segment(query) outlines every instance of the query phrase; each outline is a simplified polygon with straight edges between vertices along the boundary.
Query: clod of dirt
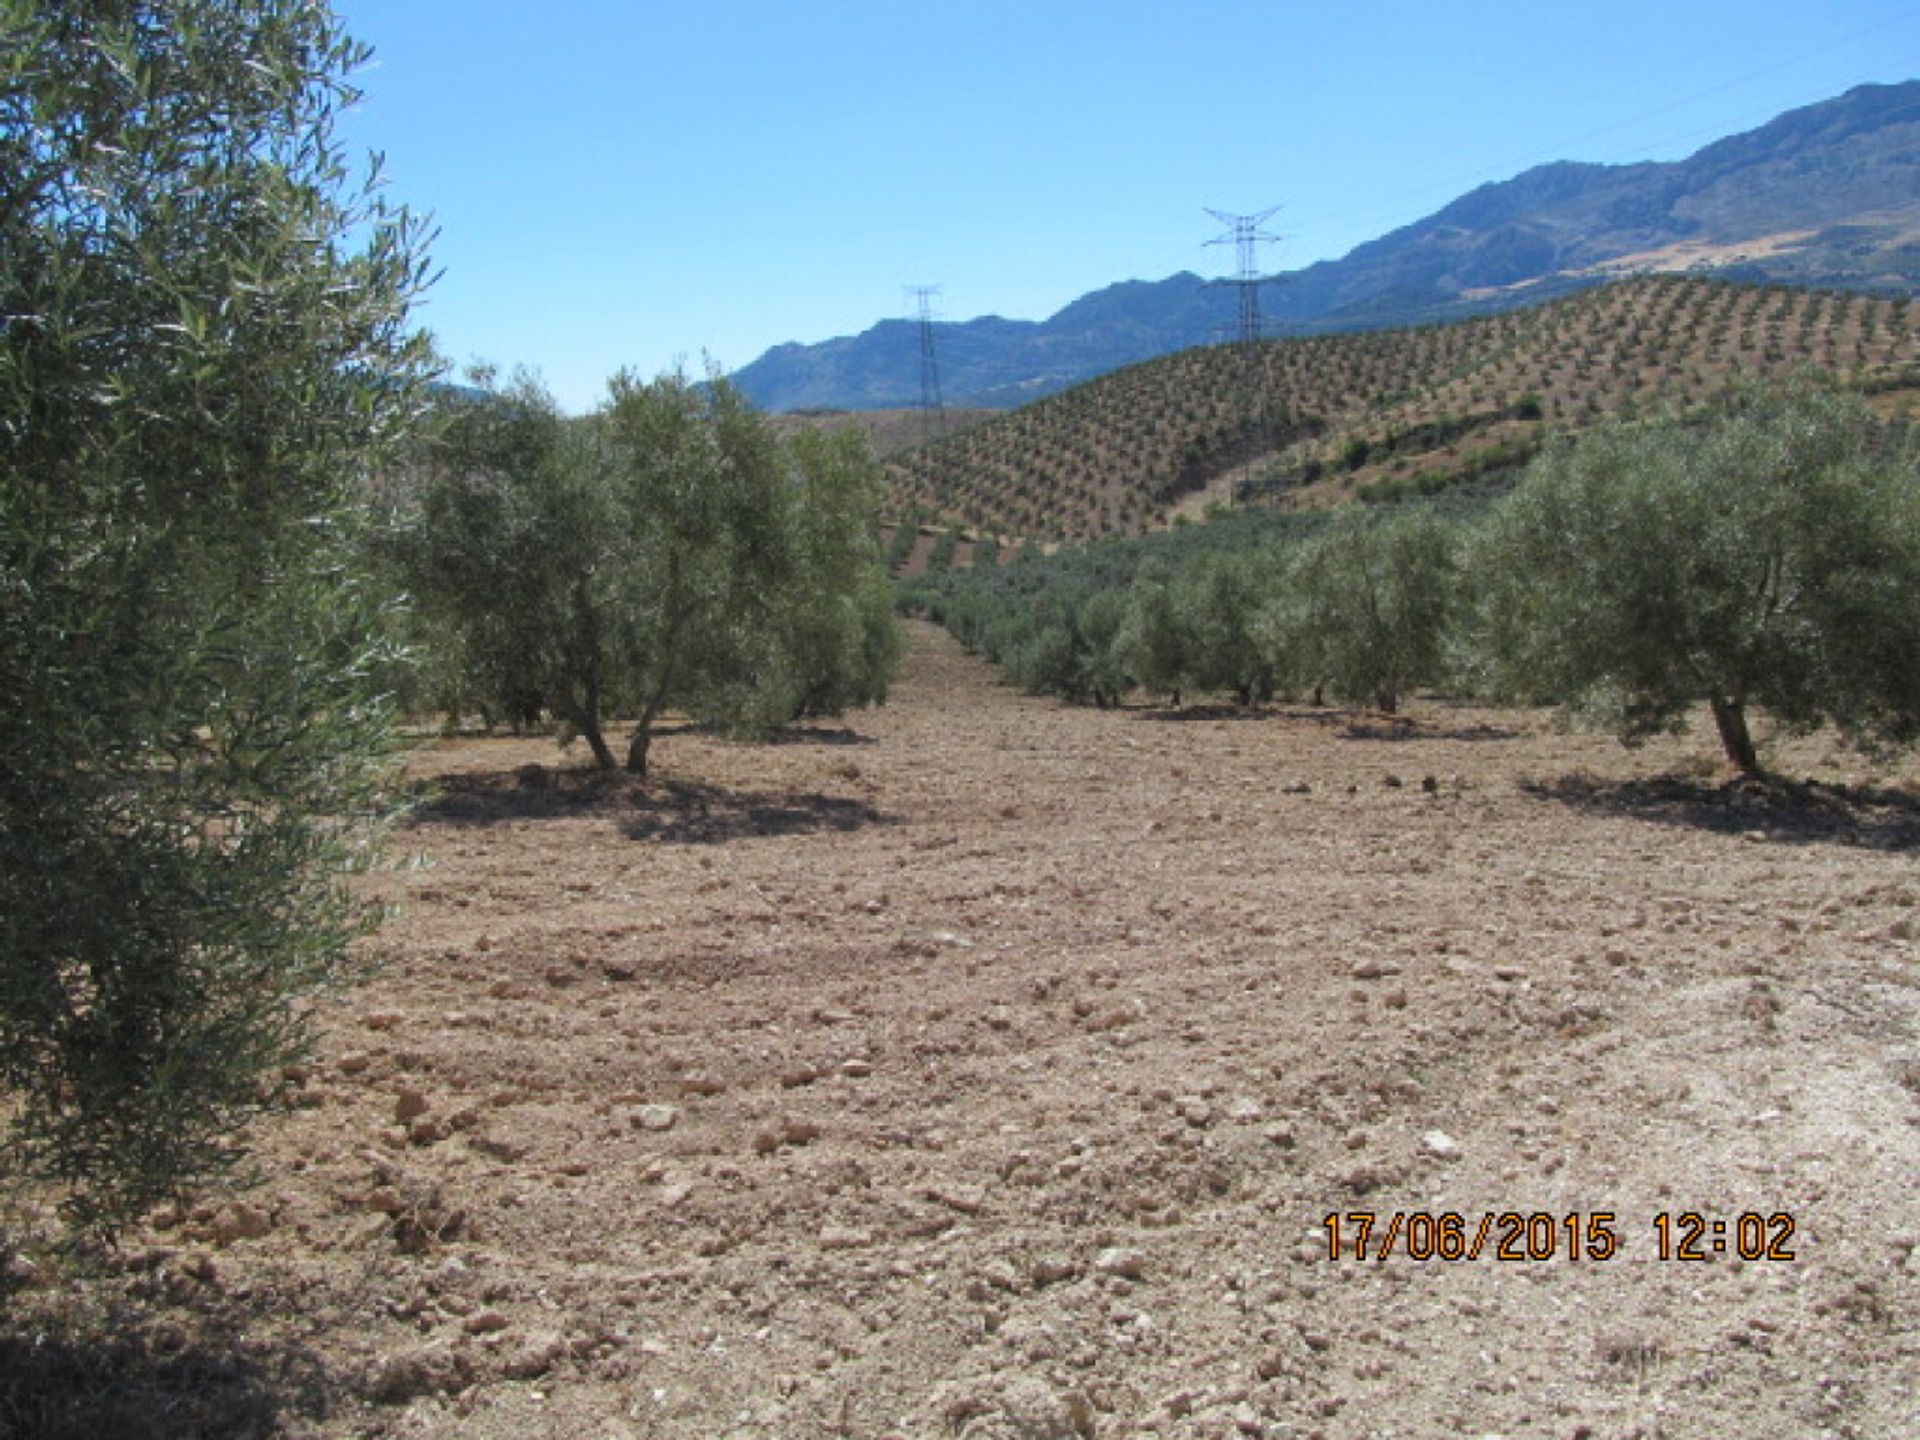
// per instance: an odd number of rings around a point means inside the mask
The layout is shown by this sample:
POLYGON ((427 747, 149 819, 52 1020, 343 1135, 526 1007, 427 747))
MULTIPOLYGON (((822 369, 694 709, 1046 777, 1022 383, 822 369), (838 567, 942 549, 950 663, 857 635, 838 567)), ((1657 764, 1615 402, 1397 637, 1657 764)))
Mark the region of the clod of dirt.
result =
POLYGON ((452 1392, 463 1388, 470 1378, 466 1359, 442 1341, 420 1347, 382 1355, 371 1364, 362 1382, 363 1391, 373 1400, 397 1405, 425 1395, 452 1392))
POLYGON ((508 1379, 533 1379, 545 1374, 565 1355, 567 1348, 565 1338, 556 1331, 540 1331, 530 1336, 505 1359, 502 1365, 502 1372, 508 1379))
POLYGON ((753 1136, 752 1145, 757 1154, 770 1154, 784 1147, 804 1145, 816 1140, 822 1133, 819 1125, 811 1121, 788 1117, 758 1129, 753 1136))

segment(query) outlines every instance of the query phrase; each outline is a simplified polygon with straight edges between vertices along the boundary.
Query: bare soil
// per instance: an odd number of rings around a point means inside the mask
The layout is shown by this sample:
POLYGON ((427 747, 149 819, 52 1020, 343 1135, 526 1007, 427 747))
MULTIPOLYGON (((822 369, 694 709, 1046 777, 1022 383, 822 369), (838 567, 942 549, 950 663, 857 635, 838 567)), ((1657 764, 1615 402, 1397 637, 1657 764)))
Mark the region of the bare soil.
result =
MULTIPOLYGON (((1821 739, 1776 758, 1815 785, 1728 783, 1702 733, 1632 752, 1533 715, 1418 704, 1407 721, 1302 708, 1085 711, 1017 696, 940 633, 921 628, 891 704, 760 748, 669 733, 649 783, 592 775, 542 741, 468 740, 431 746, 413 764, 437 788, 400 839, 419 859, 377 879, 402 912, 376 938, 382 973, 335 1008, 293 1114, 261 1130, 265 1187, 157 1226, 88 1292, 123 1328, 113 1346, 9 1327, 0 1366, 36 1379, 0 1392, 0 1433, 55 1434, 545 1437, 1606 1437, 1888 1437, 1920 1435, 1920 797, 1910 768, 1872 775, 1821 739), (1331 1253, 1327 1216, 1378 1215, 1366 1260, 1331 1253), (63 1409, 45 1398, 61 1377, 93 1393, 63 1409), (1478 1259, 1409 1255, 1479 1243, 1478 1259)), ((28 1283, 15 1312, 56 1314, 71 1290, 28 1283)))

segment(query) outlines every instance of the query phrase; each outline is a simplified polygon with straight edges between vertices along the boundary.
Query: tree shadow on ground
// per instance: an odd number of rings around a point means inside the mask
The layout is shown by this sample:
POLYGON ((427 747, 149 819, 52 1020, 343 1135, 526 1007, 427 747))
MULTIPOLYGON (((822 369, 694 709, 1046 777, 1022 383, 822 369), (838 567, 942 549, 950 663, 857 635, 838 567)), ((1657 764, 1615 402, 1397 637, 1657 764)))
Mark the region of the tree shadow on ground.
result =
POLYGON ((782 746, 797 745, 851 746, 865 746, 877 743, 873 737, 862 734, 848 727, 809 726, 782 727, 765 737, 764 743, 782 746))
POLYGON ((1350 717, 1342 731, 1342 738, 1382 742, 1443 741, 1472 743, 1506 741, 1521 738, 1522 732, 1505 727, 1486 724, 1448 725, 1414 719, 1385 716, 1372 711, 1350 717))
POLYGON ((1629 816, 1658 823, 1790 844, 1829 843, 1868 849, 1901 851, 1920 849, 1920 796, 1903 789, 1822 784, 1769 776, 1714 782, 1674 775, 1612 782, 1577 772, 1554 780, 1523 782, 1523 792, 1588 812, 1629 816))
POLYGON ((1174 708, 1164 706, 1150 707, 1132 712, 1134 718, 1159 722, 1223 721, 1253 721, 1302 723, 1328 727, 1339 727, 1342 738, 1376 741, 1500 741, 1520 738, 1522 732, 1488 724, 1451 725, 1411 716, 1389 714, 1381 711, 1277 704, 1246 707, 1231 704, 1209 703, 1174 708))
POLYGON ((739 838, 805 834, 822 831, 848 832, 889 818, 866 800, 803 790, 736 790, 708 783, 660 776, 642 777, 621 771, 529 765, 513 771, 458 774, 440 778, 410 814, 412 827, 485 827, 514 821, 604 816, 617 822, 628 839, 709 845, 739 838))
POLYGON ((1204 721, 1267 722, 1296 721, 1327 725, 1339 722, 1341 712, 1272 704, 1245 707, 1228 703, 1197 703, 1176 708, 1169 705, 1151 705, 1140 708, 1129 708, 1130 718, 1159 723, 1180 723, 1204 721))
POLYGON ((886 821, 888 817, 864 800, 800 791, 770 792, 733 790, 693 781, 661 780, 630 796, 632 811, 622 822, 623 833, 630 839, 689 844, 713 844, 735 839, 795 835, 826 831, 843 833, 886 821))
POLYGON ((199 1317, 191 1337, 177 1323, 139 1311, 81 1320, 65 1326, 41 1316, 18 1326, 0 1312, 0 1437, 14 1440, 251 1440, 291 1433, 328 1417, 331 1385, 322 1361, 306 1350, 248 1340, 236 1325, 199 1317))

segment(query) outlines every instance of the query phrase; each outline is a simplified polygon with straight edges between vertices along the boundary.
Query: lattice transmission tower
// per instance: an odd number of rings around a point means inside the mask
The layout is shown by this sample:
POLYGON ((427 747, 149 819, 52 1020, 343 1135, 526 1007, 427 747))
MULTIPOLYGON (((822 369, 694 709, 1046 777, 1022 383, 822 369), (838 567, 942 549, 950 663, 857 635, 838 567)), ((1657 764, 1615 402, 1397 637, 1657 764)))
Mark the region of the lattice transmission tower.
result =
POLYGON ((907 286, 907 294, 916 303, 919 343, 921 394, 921 441, 923 446, 944 437, 946 428, 935 339, 933 302, 943 288, 936 285, 907 286))
POLYGON ((1282 237, 1268 233, 1260 227, 1281 208, 1276 206, 1255 214, 1237 215, 1209 208, 1206 212, 1228 228, 1228 233, 1205 243, 1212 244, 1234 244, 1237 254, 1237 274, 1232 278, 1214 283, 1234 286, 1238 292, 1238 344, 1249 347, 1256 345, 1262 337, 1262 320, 1259 299, 1261 287, 1278 281, 1278 275, 1261 275, 1257 248, 1264 243, 1277 243, 1282 237))
MULTIPOLYGON (((1264 336, 1259 294, 1263 286, 1278 282, 1279 276, 1260 274, 1259 245, 1277 242, 1281 238, 1261 228, 1280 207, 1276 206, 1254 214, 1234 214, 1209 208, 1206 212, 1228 228, 1228 232, 1206 243, 1235 245, 1237 258, 1236 276, 1213 283, 1236 287, 1238 301, 1237 364, 1241 409, 1241 434, 1235 447, 1237 464, 1248 463, 1265 451, 1274 428, 1267 404, 1260 342, 1264 336)), ((1234 499, 1247 482, 1244 477, 1233 486, 1234 499)))

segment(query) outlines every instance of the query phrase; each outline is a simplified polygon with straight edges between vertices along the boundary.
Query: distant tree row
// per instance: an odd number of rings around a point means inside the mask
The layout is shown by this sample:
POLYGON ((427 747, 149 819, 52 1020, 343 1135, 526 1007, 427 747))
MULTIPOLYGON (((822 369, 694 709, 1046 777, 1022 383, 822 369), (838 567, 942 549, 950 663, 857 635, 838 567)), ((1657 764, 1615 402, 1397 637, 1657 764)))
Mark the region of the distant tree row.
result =
POLYGON ((503 388, 480 374, 479 396, 460 400, 396 488, 386 554, 414 601, 416 634, 428 670, 424 698, 451 712, 474 711, 521 725, 551 714, 609 770, 618 763, 605 731, 612 718, 632 718, 626 768, 645 773, 656 721, 670 707, 730 733, 752 733, 883 699, 900 648, 876 522, 881 476, 863 435, 851 429, 796 432, 785 440, 722 379, 697 385, 675 375, 644 383, 625 373, 612 379, 606 404, 592 416, 570 421, 536 383, 524 377, 503 388))
POLYGON ((1631 740, 1678 727, 1692 706, 1708 706, 1729 761, 1750 772, 1760 765, 1748 718, 1755 707, 1789 732, 1831 723, 1856 740, 1906 742, 1920 735, 1920 487, 1912 449, 1853 397, 1808 382, 1739 391, 1709 415, 1604 426, 1548 446, 1510 495, 1472 510, 1411 506, 1354 508, 1238 532, 1242 543, 1180 552, 1176 536, 1025 559, 1003 575, 931 577, 905 596, 1029 690, 1105 706, 1136 687, 1171 697, 1221 692, 1249 705, 1281 693, 1394 709, 1411 690, 1432 685, 1509 701, 1558 704, 1631 740))

